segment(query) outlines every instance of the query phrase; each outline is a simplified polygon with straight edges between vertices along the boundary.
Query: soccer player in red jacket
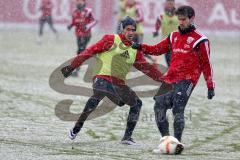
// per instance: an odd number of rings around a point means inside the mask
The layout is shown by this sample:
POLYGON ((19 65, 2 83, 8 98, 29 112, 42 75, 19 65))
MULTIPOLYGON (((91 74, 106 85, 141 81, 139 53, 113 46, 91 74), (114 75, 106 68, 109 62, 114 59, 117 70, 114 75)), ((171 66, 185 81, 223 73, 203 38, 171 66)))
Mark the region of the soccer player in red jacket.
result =
POLYGON ((210 62, 210 46, 208 38, 198 32, 193 24, 195 13, 193 8, 189 6, 182 6, 177 9, 176 13, 178 17, 179 24, 178 31, 173 32, 166 38, 159 43, 155 45, 151 46, 144 44, 134 44, 132 47, 140 50, 146 53, 153 55, 159 55, 167 53, 170 51, 172 52, 172 58, 170 62, 170 66, 165 75, 161 76, 161 80, 165 82, 163 85, 167 86, 167 84, 171 85, 172 90, 155 96, 155 101, 156 101, 154 109, 155 111, 155 117, 158 128, 162 136, 169 135, 169 125, 168 121, 166 117, 166 113, 167 109, 172 109, 174 117, 174 136, 181 142, 182 133, 184 128, 184 110, 188 100, 202 72, 203 73, 206 83, 208 90, 208 99, 212 99, 215 94, 214 89, 212 66, 210 62))
POLYGON ((38 38, 39 43, 41 43, 41 39, 43 34, 43 28, 45 23, 48 23, 50 27, 50 29, 57 35, 55 36, 59 36, 57 34, 57 30, 55 29, 53 25, 52 14, 52 10, 53 6, 51 1, 49 0, 43 0, 40 8, 42 14, 39 20, 39 40, 38 38))
POLYGON ((73 12, 72 17, 72 21, 70 25, 68 25, 68 29, 70 30, 74 25, 75 29, 75 34, 77 38, 77 43, 78 47, 77 54, 80 54, 86 47, 90 40, 91 36, 91 28, 97 23, 93 16, 91 8, 87 8, 86 5, 86 0, 76 0, 76 10, 73 12))
POLYGON ((73 140, 81 129, 85 121, 91 112, 97 107, 99 103, 104 97, 108 97, 111 101, 120 106, 126 104, 130 106, 130 109, 128 117, 126 130, 121 142, 122 144, 133 145, 135 144, 131 136, 134 129, 136 125, 138 120, 142 102, 133 90, 128 87, 125 83, 126 76, 130 69, 132 65, 133 66, 147 75, 158 82, 161 76, 161 72, 157 70, 156 66, 151 64, 147 63, 142 52, 131 48, 137 24, 131 17, 127 17, 121 22, 123 28, 122 32, 118 34, 114 35, 105 35, 101 40, 89 47, 76 57, 71 63, 71 65, 62 68, 62 74, 67 78, 73 71, 73 70, 80 66, 84 61, 93 56, 97 57, 97 62, 96 66, 100 66, 98 73, 94 78, 93 87, 93 94, 87 102, 83 111, 75 125, 69 132, 69 138, 73 140))

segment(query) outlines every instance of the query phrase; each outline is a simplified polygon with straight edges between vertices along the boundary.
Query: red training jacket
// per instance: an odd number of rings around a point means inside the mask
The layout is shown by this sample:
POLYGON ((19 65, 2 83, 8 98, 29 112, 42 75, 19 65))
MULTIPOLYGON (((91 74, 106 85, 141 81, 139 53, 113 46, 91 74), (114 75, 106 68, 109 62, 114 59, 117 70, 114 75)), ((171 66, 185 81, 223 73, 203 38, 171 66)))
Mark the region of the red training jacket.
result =
POLYGON ((214 86, 213 77, 212 66, 210 62, 210 49, 209 40, 205 36, 201 34, 195 29, 191 31, 183 34, 178 31, 172 32, 169 37, 166 38, 159 43, 155 45, 151 46, 145 44, 141 44, 142 51, 145 53, 148 53, 152 55, 160 55, 166 53, 172 52, 172 55, 169 69, 168 70, 165 75, 160 78, 167 83, 171 83, 170 84, 178 82, 181 80, 191 80, 195 86, 197 82, 202 72, 203 72, 204 77, 208 88, 210 89, 216 87, 214 86))
MULTIPOLYGON (((84 61, 93 56, 100 53, 107 51, 111 48, 114 43, 114 35, 105 35, 102 39, 85 50, 75 57, 71 64, 72 67, 75 68, 79 67, 84 61)), ((162 74, 160 71, 159 72, 156 66, 147 62, 144 57, 143 53, 141 51, 137 51, 137 54, 136 59, 134 64, 133 64, 135 68, 141 71, 145 74, 150 77, 154 80, 156 81, 160 81, 160 76, 161 78, 162 74)), ((121 85, 125 84, 124 80, 112 76, 104 75, 98 75, 94 76, 97 77, 102 78, 111 82, 117 85, 121 85)), ((119 34, 120 37, 123 43, 127 46, 133 45, 132 44, 132 42, 127 41, 123 34, 119 34)))
POLYGON ((52 4, 50 0, 44 0, 46 1, 42 1, 42 3, 40 7, 40 9, 42 12, 41 18, 43 18, 51 16, 52 12, 53 5, 52 4))
POLYGON ((81 11, 78 9, 75 10, 72 15, 72 21, 70 25, 73 26, 75 26, 75 35, 78 37, 85 36, 89 36, 91 33, 91 29, 97 22, 94 18, 92 13, 92 9, 86 7, 81 11))

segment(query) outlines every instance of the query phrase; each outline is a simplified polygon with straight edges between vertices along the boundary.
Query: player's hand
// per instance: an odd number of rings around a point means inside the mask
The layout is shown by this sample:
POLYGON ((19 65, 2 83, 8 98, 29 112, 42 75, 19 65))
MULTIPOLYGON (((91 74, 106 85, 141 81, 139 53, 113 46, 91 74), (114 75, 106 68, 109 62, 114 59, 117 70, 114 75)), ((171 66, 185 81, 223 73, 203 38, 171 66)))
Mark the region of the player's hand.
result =
POLYGON ((71 30, 72 26, 70 25, 68 25, 67 28, 69 30, 71 30))
POLYGON ((134 49, 141 50, 141 44, 139 43, 133 43, 131 47, 134 49))
POLYGON ((89 25, 85 25, 87 26, 84 26, 84 31, 86 32, 90 30, 90 26, 89 25))
POLYGON ((156 32, 153 32, 153 37, 155 37, 159 36, 159 32, 158 31, 154 31, 156 32))
POLYGON ((70 65, 63 67, 61 70, 62 73, 65 78, 69 77, 72 73, 74 70, 74 68, 70 65))
POLYGON ((208 99, 212 99, 215 95, 215 93, 214 89, 208 89, 208 99))

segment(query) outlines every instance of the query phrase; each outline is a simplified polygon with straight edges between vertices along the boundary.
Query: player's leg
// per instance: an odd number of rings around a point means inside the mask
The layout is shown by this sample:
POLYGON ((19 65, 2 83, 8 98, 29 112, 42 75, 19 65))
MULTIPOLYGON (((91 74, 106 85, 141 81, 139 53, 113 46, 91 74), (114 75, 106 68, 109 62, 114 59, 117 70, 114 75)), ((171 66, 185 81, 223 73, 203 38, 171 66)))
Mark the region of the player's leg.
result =
POLYGON ((47 23, 48 23, 51 30, 56 34, 57 34, 57 31, 53 25, 53 21, 51 16, 50 15, 47 19, 47 23))
POLYGON ((42 18, 40 18, 39 21, 39 36, 42 36, 43 35, 43 31, 44 25, 46 20, 42 18))
POLYGON ((107 82, 105 80, 96 78, 93 85, 93 93, 94 93, 88 100, 79 118, 75 124, 75 125, 71 131, 70 129, 69 138, 73 140, 76 136, 79 131, 80 131, 83 126, 84 123, 90 114, 95 110, 99 103, 108 93, 107 82))
POLYGON ((185 107, 192 92, 194 88, 194 85, 188 80, 184 80, 174 85, 174 91, 173 102, 173 106, 172 110, 174 117, 174 125, 173 123, 174 129, 174 137, 178 139, 181 142, 182 133, 184 129, 185 124, 184 113, 185 107))
POLYGON ((39 20, 39 30, 38 39, 38 43, 41 43, 42 41, 43 31, 46 20, 45 19, 41 17, 39 20))
POLYGON ((74 128, 73 129, 73 134, 77 134, 81 129, 82 128, 84 123, 90 114, 95 110, 99 103, 104 97, 104 95, 98 94, 95 93, 94 95, 89 98, 86 104, 84 109, 79 118, 75 124, 74 128))
POLYGON ((91 36, 92 35, 87 35, 89 36, 83 36, 77 37, 77 41, 78 49, 77 54, 81 54, 81 52, 85 50, 87 46, 88 42, 89 43, 91 36))
POLYGON ((122 102, 123 102, 131 107, 130 108, 127 120, 127 124, 124 136, 123 135, 122 142, 123 144, 127 144, 130 145, 135 143, 132 139, 131 137, 136 125, 139 118, 140 113, 142 105, 142 102, 133 90, 132 90, 127 86, 126 85, 122 86, 116 87, 116 89, 118 93, 121 98, 122 102))
POLYGON ((155 116, 155 120, 160 133, 161 133, 162 136, 166 136, 169 135, 169 124, 166 113, 167 111, 168 108, 169 110, 172 106, 172 102, 173 94, 172 86, 168 84, 164 83, 160 86, 158 93, 154 98, 155 102, 154 108, 155 116))

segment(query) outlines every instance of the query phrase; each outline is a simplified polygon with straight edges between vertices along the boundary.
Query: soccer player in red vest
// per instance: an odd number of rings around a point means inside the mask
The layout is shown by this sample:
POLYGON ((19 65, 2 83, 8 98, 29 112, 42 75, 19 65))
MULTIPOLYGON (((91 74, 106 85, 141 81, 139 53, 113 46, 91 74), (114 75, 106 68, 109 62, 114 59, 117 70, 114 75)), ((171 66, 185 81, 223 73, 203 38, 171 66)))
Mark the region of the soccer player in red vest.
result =
MULTIPOLYGON (((176 14, 178 17, 179 24, 178 31, 174 31, 166 38, 159 43, 152 46, 144 44, 133 44, 132 48, 137 49, 149 54, 154 55, 159 55, 167 53, 170 51, 172 52, 172 57, 170 62, 170 66, 165 75, 161 76, 161 80, 166 82, 162 84, 166 87, 171 87, 172 89, 166 93, 161 93, 161 86, 159 94, 155 95, 155 104, 154 108, 155 114, 155 119, 159 130, 162 136, 166 136, 169 135, 169 125, 168 121, 166 117, 166 113, 167 109, 172 109, 174 117, 174 135, 180 142, 182 137, 182 133, 184 129, 184 113, 185 107, 192 92, 194 88, 197 83, 201 73, 203 73, 206 83, 208 90, 208 99, 212 99, 215 94, 214 91, 214 86, 212 66, 210 62, 210 43, 207 37, 198 32, 193 23, 195 16, 195 12, 193 8, 189 6, 182 6, 177 9, 176 14)), ((182 150, 180 147, 179 154, 182 150)))
POLYGON ((98 73, 94 78, 93 87, 93 94, 87 102, 83 111, 75 125, 69 132, 69 138, 73 140, 81 129, 85 121, 91 112, 97 107, 99 103, 104 97, 108 97, 111 101, 120 106, 126 104, 130 106, 126 130, 121 142, 123 144, 134 145, 135 143, 132 138, 132 134, 135 127, 137 123, 142 104, 142 102, 133 90, 125 84, 126 76, 130 69, 132 65, 133 66, 147 75, 158 82, 161 76, 161 72, 157 70, 156 66, 151 64, 147 63, 142 52, 131 48, 134 37, 136 30, 137 23, 131 17, 127 17, 122 20, 122 32, 118 34, 105 35, 101 40, 89 47, 76 57, 71 63, 71 65, 62 68, 62 74, 66 77, 70 76, 74 69, 80 66, 84 61, 93 56, 97 57, 97 62, 96 66, 100 66, 98 73))
POLYGON ((43 30, 44 24, 47 23, 49 24, 50 28, 56 35, 57 38, 58 36, 57 31, 54 27, 53 25, 52 14, 52 10, 53 6, 51 0, 43 0, 40 8, 42 14, 39 20, 39 37, 38 41, 40 44, 42 40, 43 30))

